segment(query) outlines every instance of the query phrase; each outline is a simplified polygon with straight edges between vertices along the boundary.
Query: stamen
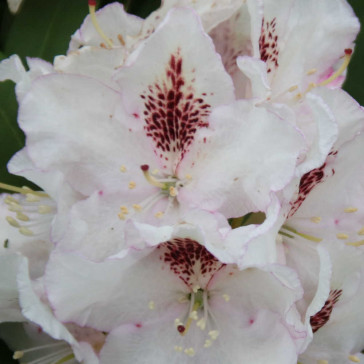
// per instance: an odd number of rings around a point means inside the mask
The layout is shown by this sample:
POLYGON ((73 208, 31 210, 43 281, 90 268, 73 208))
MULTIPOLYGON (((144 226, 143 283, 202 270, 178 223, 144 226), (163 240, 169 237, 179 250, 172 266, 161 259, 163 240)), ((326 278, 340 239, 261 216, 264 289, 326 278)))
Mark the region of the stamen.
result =
POLYGON ((174 348, 175 351, 178 352, 182 352, 183 351, 183 347, 179 346, 176 345, 174 348))
POLYGON ((75 356, 72 352, 71 354, 69 354, 63 358, 53 364, 61 364, 66 363, 66 362, 75 358, 75 356))
MULTIPOLYGON (((306 234, 300 233, 296 230, 286 225, 283 225, 284 230, 285 229, 306 239, 315 242, 321 242, 322 240, 323 239, 319 238, 306 234)), ((285 234, 285 233, 281 231, 279 232, 283 235, 285 235, 285 234)), ((290 237, 293 237, 288 235, 290 234, 286 234, 290 237)))
POLYGON ((134 189, 136 187, 136 183, 134 181, 130 181, 128 187, 130 189, 134 189))
POLYGON ((23 221, 29 221, 30 219, 27 215, 19 211, 18 211, 16 215, 17 219, 23 221))
POLYGON ((175 187, 171 186, 169 188, 169 192, 170 196, 175 197, 177 196, 178 192, 178 191, 175 187))
POLYGON ((124 173, 128 170, 126 168, 125 165, 122 165, 120 168, 120 171, 124 173))
POLYGON ((229 302, 230 300, 230 296, 227 294, 223 294, 223 296, 222 296, 226 302, 229 302))
POLYGON ((15 360, 21 359, 24 355, 24 352, 22 351, 15 351, 13 357, 14 361, 15 360))
POLYGON ((155 305, 154 301, 150 301, 148 304, 148 306, 150 310, 154 310, 155 309, 155 305))
POLYGON ((317 69, 316 68, 312 68, 314 69, 309 69, 311 70, 307 71, 307 75, 312 75, 316 73, 317 71, 317 69))
POLYGON ((204 348, 207 348, 211 346, 212 345, 212 341, 208 339, 206 339, 204 344, 204 348))
POLYGON ((6 184, 2 183, 0 183, 0 188, 10 191, 15 192, 26 195, 30 194, 35 196, 44 197, 49 197, 46 193, 37 191, 34 191, 27 187, 22 187, 22 188, 6 184))
POLYGON ((362 229, 358 231, 358 235, 364 235, 364 226, 362 229))
POLYGON ((166 184, 160 182, 152 176, 149 172, 149 166, 147 165, 143 165, 142 164, 141 169, 147 181, 154 186, 159 188, 164 189, 166 188, 166 184))
POLYGON ((38 208, 38 212, 41 214, 46 214, 51 213, 53 209, 52 208, 51 206, 47 205, 40 205, 38 208))
POLYGON ((213 330, 208 333, 208 334, 212 340, 216 340, 219 335, 219 331, 215 330, 213 330))
POLYGON ((287 90, 290 92, 292 92, 298 89, 298 87, 299 86, 295 85, 291 87, 287 90))
POLYGON ((362 246, 364 245, 364 240, 360 240, 362 241, 352 242, 347 242, 346 245, 351 246, 357 247, 362 246))
POLYGON ((6 219, 9 224, 14 227, 19 228, 20 228, 21 225, 13 218, 10 216, 6 216, 6 219))
POLYGON ((353 52, 352 49, 345 49, 344 61, 340 68, 330 77, 317 85, 318 86, 325 86, 329 84, 336 79, 345 71, 348 66, 349 65, 352 53, 353 52))
POLYGON ((127 214, 129 213, 128 208, 125 206, 121 206, 120 209, 122 213, 126 215, 127 214))
POLYGON ((138 204, 133 204, 132 206, 134 210, 138 212, 142 211, 142 206, 138 204))
POLYGON ((343 233, 339 233, 336 235, 338 239, 344 240, 349 238, 349 236, 347 234, 343 233))
POLYGON ((319 360, 318 359, 317 364, 327 364, 330 363, 326 360, 319 360))
POLYGON ((312 222, 317 224, 321 222, 322 218, 317 216, 313 216, 315 217, 311 217, 311 219, 310 219, 312 222))
POLYGON ((354 355, 350 355, 348 358, 349 360, 355 363, 360 363, 360 358, 354 355))
POLYGON ((344 211, 344 212, 349 213, 357 212, 358 210, 358 208, 352 207, 347 207, 349 208, 345 208, 344 211))
POLYGON ((19 230, 20 233, 26 236, 33 236, 34 234, 35 233, 31 230, 25 227, 20 227, 19 230))
POLYGON ((164 214, 162 211, 160 211, 154 214, 156 215, 153 215, 157 218, 162 218, 164 214))
POLYGON ((124 45, 126 44, 124 39, 121 34, 117 34, 119 35, 117 37, 119 41, 122 46, 126 46, 124 45))
POLYGON ((193 357, 195 355, 195 351, 194 348, 190 347, 190 348, 184 350, 184 353, 191 357, 193 357))
POLYGON ((112 42, 104 33, 100 27, 98 23, 95 11, 96 4, 96 0, 88 0, 89 10, 90 15, 92 23, 94 27, 97 32, 105 41, 109 47, 110 48, 114 47, 112 42))

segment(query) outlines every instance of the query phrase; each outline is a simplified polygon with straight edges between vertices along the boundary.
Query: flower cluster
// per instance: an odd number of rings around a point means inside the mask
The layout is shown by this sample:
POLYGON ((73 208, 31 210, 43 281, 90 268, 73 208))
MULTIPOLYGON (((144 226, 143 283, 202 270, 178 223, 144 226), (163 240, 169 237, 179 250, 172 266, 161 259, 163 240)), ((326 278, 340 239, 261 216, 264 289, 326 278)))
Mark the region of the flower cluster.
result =
POLYGON ((19 104, 18 122, 26 137, 26 145, 9 161, 8 170, 39 185, 40 191, 0 184, 1 188, 13 191, 0 196, 1 253, 0 261, 0 334, 15 351, 14 358, 26 363, 143 364, 193 363, 226 364, 339 364, 360 363, 364 346, 364 239, 364 110, 341 88, 360 25, 346 0, 165 0, 160 8, 144 19, 127 14, 118 2, 95 11, 95 1, 89 0, 90 13, 72 37, 67 55, 56 57, 53 64, 30 57, 27 71, 16 54, 0 63, 0 80, 13 79, 19 104))

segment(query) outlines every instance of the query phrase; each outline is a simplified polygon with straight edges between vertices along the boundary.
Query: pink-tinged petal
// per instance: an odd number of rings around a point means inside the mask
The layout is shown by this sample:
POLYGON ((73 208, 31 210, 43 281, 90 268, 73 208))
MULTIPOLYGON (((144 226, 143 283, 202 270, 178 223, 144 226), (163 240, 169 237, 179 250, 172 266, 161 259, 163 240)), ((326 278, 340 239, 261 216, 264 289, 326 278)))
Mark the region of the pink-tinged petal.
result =
POLYGON ((267 45, 266 51, 262 53, 262 59, 267 61, 268 68, 274 76, 272 79, 274 91, 280 93, 297 84, 303 93, 310 82, 317 82, 321 74, 324 73, 342 57, 345 49, 351 46, 359 30, 359 23, 348 3, 342 0, 327 0, 318 2, 313 0, 303 2, 294 0, 288 1, 264 0, 264 18, 261 41, 261 50, 267 45), (297 44, 305 44, 305 47, 297 47, 297 44))
POLYGON ((174 174, 178 165, 188 152, 193 144, 197 130, 209 127, 208 118, 211 108, 229 102, 233 100, 233 90, 232 81, 225 71, 219 57, 215 52, 212 42, 203 31, 198 18, 192 10, 182 9, 173 9, 167 16, 155 32, 147 39, 141 45, 130 57, 127 66, 123 68, 117 73, 116 77, 121 88, 124 92, 124 99, 128 113, 140 115, 139 123, 154 146, 154 153, 159 159, 160 168, 170 174, 174 174))
POLYGON ((256 31, 256 25, 261 23, 261 3, 257 1, 249 1, 241 4, 238 10, 227 19, 212 30, 209 34, 213 40, 217 51, 221 56, 225 68, 232 78, 235 86, 236 96, 240 98, 247 97, 251 94, 249 81, 239 70, 237 63, 237 58, 242 55, 250 55, 255 54, 254 45, 256 49, 258 44, 252 43, 252 38, 256 31))
POLYGON ((358 362, 352 357, 361 350, 364 344, 363 337, 364 325, 362 300, 363 302, 363 252, 351 247, 344 246, 337 242, 327 241, 322 244, 329 251, 333 265, 333 272, 331 282, 331 289, 330 294, 322 310, 315 315, 311 321, 315 328, 312 343, 310 344, 300 360, 303 364, 311 364, 320 359, 336 364, 358 362), (349 360, 351 356, 354 360, 349 360))
POLYGON ((250 212, 266 211, 271 202, 270 193, 284 188, 293 177, 297 158, 303 147, 303 141, 301 136, 289 123, 267 109, 254 106, 253 102, 242 100, 228 106, 222 106, 215 109, 210 118, 210 125, 209 129, 199 131, 197 135, 198 141, 181 165, 179 172, 182 176, 189 174, 192 178, 190 182, 180 192, 178 199, 201 206, 210 211, 218 209, 227 217, 238 217, 250 212), (202 149, 207 144, 206 151, 202 149))
POLYGON ((179 316, 181 310, 186 310, 185 305, 178 302, 181 295, 178 291, 187 292, 187 288, 179 278, 165 271, 160 263, 158 249, 153 252, 149 249, 145 249, 141 252, 131 252, 122 259, 112 259, 99 263, 92 262, 75 255, 56 252, 51 256, 46 275, 46 283, 49 299, 57 317, 63 321, 73 321, 82 326, 87 325, 102 330, 109 330, 123 323, 133 322, 133 320, 142 320, 151 315, 156 319, 166 310, 171 310, 176 313, 174 318, 179 316), (79 298, 76 303, 72 299, 75 291, 79 292, 79 298))
POLYGON ((251 95, 260 99, 267 99, 270 94, 270 86, 267 78, 267 74, 266 63, 261 60, 250 57, 242 56, 243 57, 238 57, 236 61, 239 68, 249 79, 251 84, 251 95))
POLYGON ((364 129, 364 109, 351 96, 341 89, 332 90, 322 87, 314 89, 313 93, 321 97, 331 110, 337 122, 339 131, 338 132, 338 136, 333 147, 334 150, 339 150, 344 143, 353 139, 364 129))
POLYGON ((303 103, 296 105, 295 110, 297 121, 297 125, 302 131, 307 141, 307 146, 308 150, 303 161, 298 167, 298 177, 314 169, 319 167, 324 163, 338 136, 338 128, 337 121, 333 112, 325 102, 321 98, 311 94, 309 94, 303 103))
POLYGON ((117 90, 117 86, 111 77, 115 71, 115 69, 121 66, 126 55, 124 49, 120 47, 117 48, 107 49, 95 47, 84 47, 82 48, 71 52, 66 56, 57 56, 54 60, 54 67, 55 71, 60 72, 88 76, 94 78, 117 90))
POLYGON ((359 135, 353 140, 344 144, 338 151, 331 153, 322 167, 307 174, 301 179, 300 194, 302 202, 294 215, 285 223, 294 228, 299 232, 320 238, 324 238, 358 246, 363 239, 363 209, 360 203, 364 195, 362 171, 364 167, 363 162, 364 139, 363 135, 359 135))
POLYGON ((150 36, 155 30, 165 17, 170 9, 184 7, 193 8, 200 18, 204 29, 207 33, 213 29, 219 24, 227 19, 241 6, 241 2, 238 0, 221 0, 218 2, 212 2, 209 0, 202 0, 198 1, 190 0, 170 0, 166 1, 162 1, 161 7, 160 7, 149 15, 145 20, 143 24, 142 31, 140 35, 141 40, 150 36))
POLYGON ((0 255, 0 274, 2 278, 0 282, 0 322, 21 321, 25 321, 20 308, 18 300, 17 277, 18 272, 20 265, 26 264, 26 258, 19 255, 15 254, 7 255, 0 255))
POLYGON ((67 182, 76 190, 86 195, 92 194, 95 190, 107 189, 113 191, 127 187, 132 178, 128 173, 122 173, 119 167, 125 164, 130 171, 144 178, 139 166, 144 163, 156 165, 148 147, 148 142, 142 134, 134 131, 132 127, 132 121, 126 117, 120 105, 121 101, 120 95, 116 92, 93 79, 74 75, 50 75, 37 80, 20 106, 19 117, 20 124, 27 135, 27 150, 30 157, 38 168, 50 171, 57 170, 63 173, 67 182), (45 110, 43 104, 50 105, 45 110), (43 150, 48 150, 46 155, 43 150))
MULTIPOLYGON (((96 12, 97 21, 105 34, 112 42, 115 47, 124 47, 129 41, 129 37, 135 37, 140 33, 143 20, 137 17, 126 13, 122 4, 118 3, 114 3, 106 6, 96 12)), ((105 41, 96 30, 90 19, 90 14, 85 19, 81 27, 73 35, 69 47, 69 51, 73 51, 85 45, 95 46, 100 47, 103 43, 102 47, 106 47, 105 41)))

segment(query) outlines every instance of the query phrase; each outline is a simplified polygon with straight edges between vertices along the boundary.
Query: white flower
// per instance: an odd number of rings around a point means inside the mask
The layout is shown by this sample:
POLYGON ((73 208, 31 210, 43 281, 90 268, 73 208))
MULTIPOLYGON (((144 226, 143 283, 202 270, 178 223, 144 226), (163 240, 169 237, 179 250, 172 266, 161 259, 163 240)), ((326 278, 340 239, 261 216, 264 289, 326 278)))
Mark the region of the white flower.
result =
POLYGON ((74 254, 56 252, 52 255, 46 277, 48 297, 58 317, 65 321, 71 321, 109 332, 105 345, 100 353, 101 363, 121 362, 143 363, 147 357, 150 363, 185 362, 234 363, 242 361, 258 363, 292 363, 296 361, 306 334, 294 304, 303 295, 295 272, 285 267, 276 265, 260 269, 255 268, 239 271, 236 266, 222 264, 192 237, 197 233, 190 229, 186 238, 176 238, 152 248, 146 248, 140 251, 133 250, 123 257, 110 259, 99 263, 94 263, 74 254), (70 299, 76 290, 80 298, 75 302, 70 299))

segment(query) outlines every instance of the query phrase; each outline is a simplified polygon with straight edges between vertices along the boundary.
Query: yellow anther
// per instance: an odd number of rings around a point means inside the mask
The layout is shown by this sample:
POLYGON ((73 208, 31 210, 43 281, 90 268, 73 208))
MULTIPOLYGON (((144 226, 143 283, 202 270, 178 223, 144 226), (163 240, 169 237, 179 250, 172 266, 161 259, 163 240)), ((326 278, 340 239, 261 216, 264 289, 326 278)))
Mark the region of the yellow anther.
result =
POLYGON ((173 197, 177 196, 178 192, 178 191, 175 187, 171 186, 169 188, 169 194, 172 198, 173 197))
POLYGON ((204 348, 207 348, 211 346, 213 342, 211 340, 207 339, 206 339, 204 344, 204 348))
POLYGON ((317 216, 313 216, 315 217, 311 217, 311 219, 310 219, 312 222, 317 224, 321 222, 322 218, 317 216))
POLYGON ((206 326, 206 320, 204 318, 200 318, 202 319, 198 320, 196 324, 198 328, 199 327, 201 330, 205 330, 206 326))
POLYGON ((198 321, 198 316, 197 311, 193 311, 189 314, 189 318, 190 318, 196 321, 197 319, 198 321))
POLYGON ((120 171, 124 173, 127 171, 126 167, 127 166, 123 165, 121 166, 120 167, 120 171))
POLYGON ((319 360, 318 359, 317 364, 327 364, 330 363, 326 360, 319 360))
POLYGON ((182 352, 183 351, 183 347, 179 346, 175 345, 177 346, 174 346, 174 350, 177 352, 182 352))
POLYGON ((358 231, 358 235, 364 235, 364 227, 362 228, 358 231))
POLYGON ((199 285, 195 285, 193 288, 193 292, 195 293, 199 292, 198 291, 201 287, 199 285))
POLYGON ((40 197, 29 193, 27 193, 26 196, 26 201, 29 202, 38 202, 40 201, 40 197))
POLYGON ((358 211, 358 208, 352 207, 347 207, 349 208, 345 208, 344 211, 344 212, 348 213, 352 213, 358 211))
POLYGON ((312 68, 314 69, 309 69, 311 70, 307 71, 307 75, 312 75, 316 73, 317 71, 317 69, 316 68, 312 68))
POLYGON ((162 211, 160 211, 154 214, 156 215, 153 215, 157 218, 162 218, 164 214, 162 211))
POLYGON ((222 296, 225 301, 228 302, 230 301, 230 296, 227 294, 223 294, 222 296))
POLYGON ((14 227, 19 228, 20 226, 20 225, 14 218, 10 216, 6 216, 6 219, 9 224, 14 227))
POLYGON ((351 49, 347 49, 345 50, 344 61, 343 63, 338 70, 327 79, 324 81, 318 84, 318 86, 325 86, 331 83, 331 82, 335 80, 345 71, 349 64, 351 58, 352 52, 352 50, 351 49))
POLYGON ((53 209, 52 208, 51 206, 47 205, 41 205, 38 207, 38 211, 40 214, 44 214, 51 213, 53 209))
POLYGON ((347 234, 343 233, 339 233, 336 235, 338 239, 344 240, 349 238, 349 236, 347 234))
POLYGON ((148 306, 150 310, 154 310, 155 309, 155 305, 154 301, 150 301, 148 304, 148 306))
POLYGON ((136 183, 134 181, 130 181, 128 187, 130 189, 134 189, 136 187, 136 183))
POLYGON ((25 227, 20 227, 19 230, 20 233, 26 236, 30 236, 34 235, 33 231, 25 227))
POLYGON ((188 174, 184 177, 188 180, 191 180, 192 178, 193 177, 189 174, 188 174))
POLYGON ((17 219, 23 221, 29 221, 30 219, 27 215, 19 211, 18 211, 16 215, 17 219))
POLYGON ((219 332, 217 330, 213 330, 208 333, 208 334, 212 340, 216 340, 219 335, 219 332))
POLYGON ((364 240, 360 240, 362 241, 352 242, 347 242, 346 245, 351 246, 357 247, 362 246, 364 245, 364 240))
POLYGON ((313 89, 317 87, 317 84, 312 82, 310 83, 309 84, 307 90, 304 92, 307 93, 313 89))
POLYGON ((22 351, 15 351, 13 357, 14 361, 15 360, 21 359, 24 355, 24 352, 22 351))
POLYGON ((349 360, 355 363, 360 363, 360 358, 354 355, 350 355, 348 358, 349 360))
POLYGON ((119 41, 122 46, 125 46, 125 41, 122 35, 120 34, 119 33, 117 37, 119 41))
POLYGON ((189 301, 189 299, 185 296, 181 296, 178 300, 179 303, 185 303, 189 301))
POLYGON ((138 204, 133 204, 132 206, 134 210, 138 212, 142 211, 142 206, 138 204))
POLYGON ((298 89, 298 86, 296 85, 292 86, 287 90, 290 92, 292 92, 298 89))
POLYGON ((184 353, 189 356, 192 357, 195 355, 195 351, 194 348, 190 347, 190 348, 184 350, 184 353))
POLYGON ((18 200, 17 200, 14 198, 8 195, 7 195, 5 199, 5 203, 8 204, 14 203, 15 204, 19 204, 18 200))
POLYGON ((121 206, 120 205, 120 209, 122 213, 126 215, 127 213, 128 215, 129 211, 127 207, 128 206, 123 206, 125 205, 121 206))
POLYGON ((110 48, 114 47, 113 46, 112 40, 108 38, 104 33, 100 27, 98 23, 95 11, 96 3, 96 1, 94 0, 89 0, 88 4, 89 6, 89 10, 92 23, 94 27, 97 32, 105 41, 110 48))
POLYGON ((124 214, 120 212, 119 214, 118 212, 118 216, 120 220, 125 220, 126 218, 126 216, 124 214))
POLYGON ((299 100, 300 99, 302 98, 302 93, 299 93, 295 95, 295 99, 299 100))
POLYGON ((9 205, 8 210, 14 212, 22 211, 23 209, 24 208, 20 205, 12 202, 9 205))

